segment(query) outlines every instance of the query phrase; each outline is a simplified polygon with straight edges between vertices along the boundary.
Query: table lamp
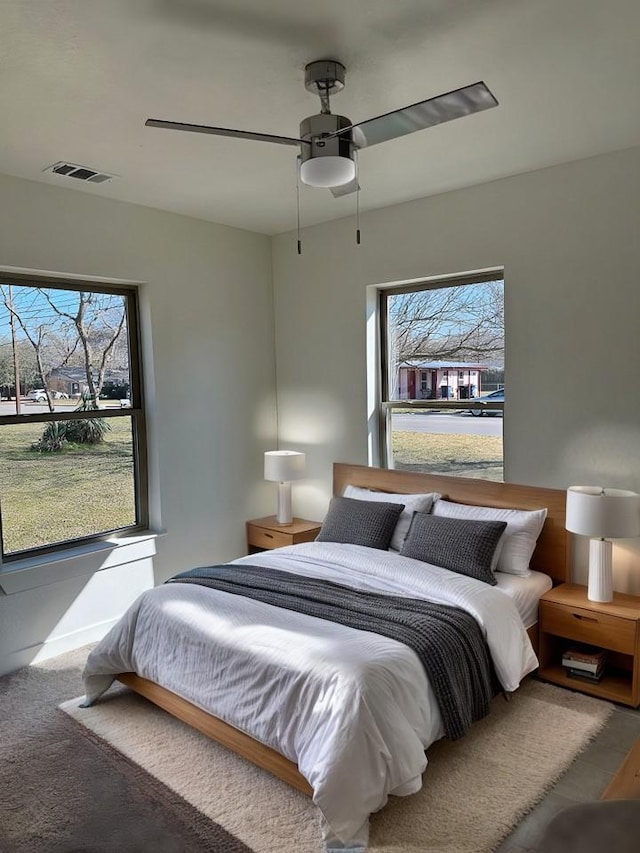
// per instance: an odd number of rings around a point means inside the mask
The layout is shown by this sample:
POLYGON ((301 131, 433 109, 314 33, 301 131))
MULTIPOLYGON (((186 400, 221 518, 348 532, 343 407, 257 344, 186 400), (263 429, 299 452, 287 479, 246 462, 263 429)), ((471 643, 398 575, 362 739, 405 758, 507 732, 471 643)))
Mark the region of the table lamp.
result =
POLYGON ((277 520, 279 524, 287 525, 292 523, 291 486, 291 481, 303 478, 305 474, 306 455, 301 452, 281 450, 264 452, 264 476, 266 480, 278 482, 278 499, 277 520))
POLYGON ((630 538, 640 536, 640 495, 631 491, 590 486, 572 486, 567 491, 566 514, 566 529, 576 534, 591 537, 589 553, 588 599, 597 602, 610 602, 613 598, 612 559, 612 538, 630 538))

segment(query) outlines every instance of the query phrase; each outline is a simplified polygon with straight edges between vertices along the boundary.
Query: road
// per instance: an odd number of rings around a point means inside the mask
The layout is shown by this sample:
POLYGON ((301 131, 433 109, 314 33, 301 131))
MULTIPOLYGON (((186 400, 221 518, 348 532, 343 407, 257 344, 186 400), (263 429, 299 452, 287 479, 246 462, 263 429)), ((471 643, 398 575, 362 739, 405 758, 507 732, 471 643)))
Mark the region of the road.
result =
POLYGON ((454 433, 461 434, 482 435, 502 437, 503 418, 499 416, 487 416, 475 417, 466 412, 449 413, 433 411, 427 411, 392 415, 392 430, 446 434, 454 433))
MULTIPOLYGON (((450 413, 434 411, 403 414, 393 414, 392 419, 393 430, 445 434, 455 433, 459 434, 482 435, 502 437, 503 420, 502 416, 489 416, 475 417, 467 412, 450 413)), ((21 414, 25 415, 48 412, 47 406, 24 400, 21 403, 21 414)), ((73 412, 77 401, 56 401, 55 412, 73 412)), ((15 401, 1 401, 0 406, 0 414, 15 414, 15 401)), ((112 409, 120 407, 119 401, 115 400, 101 401, 101 407, 112 409)))
MULTIPOLYGON (((31 401, 21 400, 21 415, 35 414, 48 412, 49 410, 46 404, 40 404, 31 401)), ((60 401, 55 401, 54 412, 68 412, 73 411, 79 402, 75 400, 62 400, 60 401)), ((0 414, 5 415, 16 414, 15 400, 7 401, 3 399, 0 403, 0 414)), ((105 400, 100 402, 100 408, 120 408, 120 402, 117 400, 105 400)))

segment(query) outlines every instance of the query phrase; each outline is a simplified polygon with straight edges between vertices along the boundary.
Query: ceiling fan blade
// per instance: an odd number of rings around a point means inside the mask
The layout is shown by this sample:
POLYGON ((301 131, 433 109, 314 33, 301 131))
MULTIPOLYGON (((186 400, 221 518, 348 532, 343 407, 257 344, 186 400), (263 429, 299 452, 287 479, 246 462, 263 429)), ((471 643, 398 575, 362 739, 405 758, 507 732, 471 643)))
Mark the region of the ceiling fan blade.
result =
POLYGON ((362 122, 340 130, 334 135, 341 135, 351 131, 354 144, 359 148, 367 147, 470 114, 498 106, 498 102, 483 81, 453 91, 362 122))
POLYGON ((191 124, 154 119, 147 119, 144 126, 159 128, 169 129, 214 135, 245 139, 297 146, 306 143, 306 140, 268 134, 191 124))
POLYGON ((354 179, 348 183, 341 186, 331 187, 330 190, 333 196, 337 198, 356 192, 360 189, 357 178, 354 179))

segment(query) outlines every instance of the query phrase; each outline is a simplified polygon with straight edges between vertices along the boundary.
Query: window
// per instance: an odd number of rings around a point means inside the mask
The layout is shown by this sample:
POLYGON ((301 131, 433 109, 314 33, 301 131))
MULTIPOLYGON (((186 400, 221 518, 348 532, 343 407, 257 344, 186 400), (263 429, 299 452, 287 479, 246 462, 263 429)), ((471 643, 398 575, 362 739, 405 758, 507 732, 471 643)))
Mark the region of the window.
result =
POLYGON ((137 291, 133 288, 104 287, 87 283, 40 281, 0 277, 0 524, 2 558, 5 562, 101 538, 118 531, 147 528, 145 432, 138 339, 137 291))
POLYGON ((379 312, 381 323, 381 390, 380 407, 381 441, 380 452, 382 464, 388 467, 496 480, 503 480, 504 348, 504 279, 479 276, 403 288, 382 289, 379 294, 379 312))

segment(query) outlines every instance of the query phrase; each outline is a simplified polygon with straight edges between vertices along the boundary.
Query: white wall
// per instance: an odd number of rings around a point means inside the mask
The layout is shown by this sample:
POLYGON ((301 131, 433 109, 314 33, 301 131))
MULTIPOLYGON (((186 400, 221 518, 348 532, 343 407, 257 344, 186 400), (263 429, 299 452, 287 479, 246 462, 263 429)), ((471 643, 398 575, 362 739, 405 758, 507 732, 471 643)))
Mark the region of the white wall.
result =
MULTIPOLYGON (((282 235, 272 240, 280 446, 308 451, 310 477, 294 485, 294 511, 300 515, 321 519, 330 496, 332 461, 367 463, 366 286, 505 265, 506 367, 509 392, 505 421, 505 470, 508 481, 564 488, 569 484, 596 483, 640 490, 640 404, 635 381, 640 357, 640 149, 632 149, 365 214, 362 218, 363 245, 356 247, 353 218, 304 229, 302 256, 297 256, 295 234, 282 235)), ((0 267, 142 282, 149 420, 152 456, 152 493, 155 523, 168 533, 157 540, 158 555, 99 570, 88 559, 86 572, 38 589, 0 597, 0 673, 96 637, 141 590, 183 568, 230 559, 244 551, 244 519, 269 512, 275 496, 262 477, 262 451, 276 446, 270 239, 255 234, 0 175, 0 267)), ((619 544, 614 551, 617 586, 640 592, 639 550, 636 542, 619 544)), ((346 210, 354 199, 335 200, 346 210)), ((584 579, 584 564, 577 566, 577 579, 584 579)))
POLYGON ((262 478, 262 452, 276 446, 274 349, 270 238, 248 232, 0 175, 0 267, 141 282, 152 473, 153 522, 167 531, 157 542, 157 556, 98 571, 87 561, 87 573, 36 590, 0 597, 0 673, 30 661, 45 646, 56 652, 93 638, 144 588, 186 568, 223 561, 243 554, 245 518, 265 514, 273 496, 262 478))
MULTIPOLYGON (((287 234, 274 238, 274 257, 279 425, 281 445, 292 444, 307 451, 311 479, 299 488, 294 511, 311 518, 322 518, 331 492, 331 465, 334 460, 367 464, 366 341, 366 288, 370 285, 505 266, 506 382, 508 389, 504 427, 506 481, 561 488, 571 484, 598 484, 640 490, 640 149, 635 148, 368 213, 361 217, 362 245, 356 246, 352 217, 303 230, 302 256, 297 256, 295 235, 287 234)), ((640 591, 637 543, 623 543, 615 552, 617 587, 640 591)), ((363 201, 366 193, 366 166, 362 167, 363 201)), ((575 577, 585 579, 582 557, 575 577)), ((347 198, 335 202, 352 211, 347 198)))

